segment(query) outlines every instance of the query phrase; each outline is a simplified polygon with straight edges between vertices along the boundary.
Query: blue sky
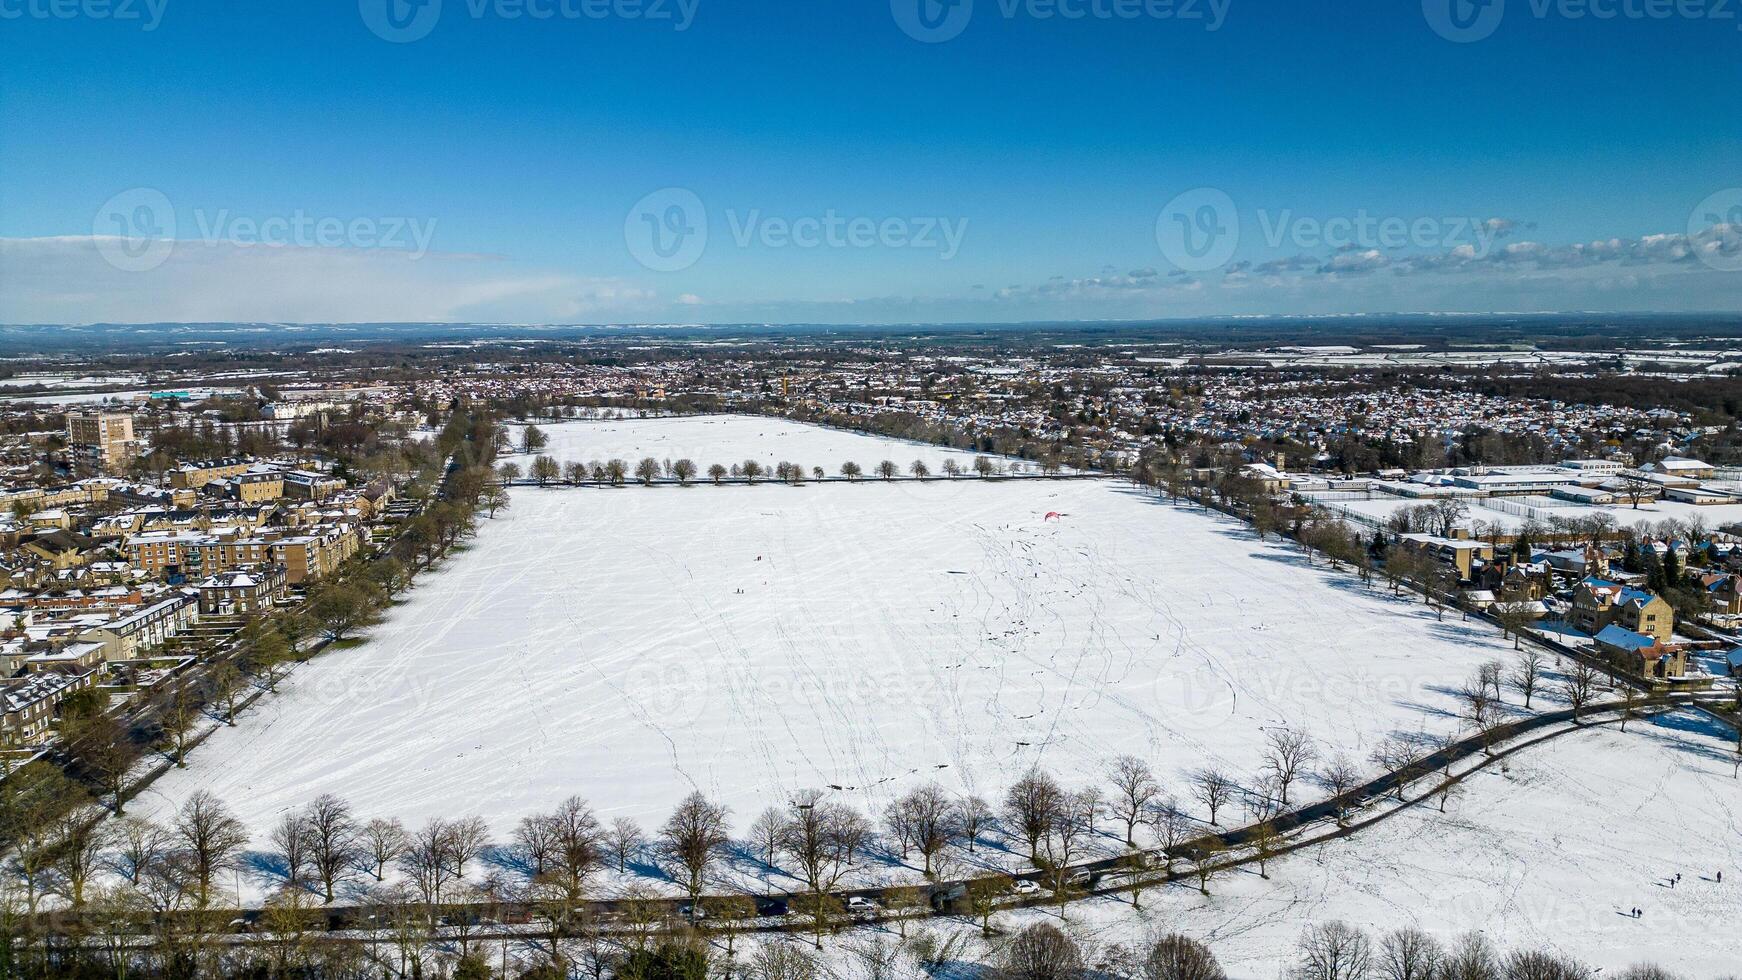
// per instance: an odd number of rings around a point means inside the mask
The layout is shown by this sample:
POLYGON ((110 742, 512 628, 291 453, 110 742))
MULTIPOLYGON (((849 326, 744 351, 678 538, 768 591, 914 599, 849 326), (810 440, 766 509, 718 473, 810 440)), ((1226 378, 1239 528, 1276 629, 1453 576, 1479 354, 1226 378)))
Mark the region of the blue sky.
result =
POLYGON ((1467 13, 1480 39, 1448 40, 1450 0, 959 0, 950 8, 931 0, 479 0, 279 2, 0 0, 0 322, 195 320, 781 321, 852 322, 1066 319, 1425 310, 1742 310, 1742 5, 1689 6, 1661 18, 1649 0, 1497 0, 1467 13), (909 36, 919 23, 939 23, 946 38, 909 36))

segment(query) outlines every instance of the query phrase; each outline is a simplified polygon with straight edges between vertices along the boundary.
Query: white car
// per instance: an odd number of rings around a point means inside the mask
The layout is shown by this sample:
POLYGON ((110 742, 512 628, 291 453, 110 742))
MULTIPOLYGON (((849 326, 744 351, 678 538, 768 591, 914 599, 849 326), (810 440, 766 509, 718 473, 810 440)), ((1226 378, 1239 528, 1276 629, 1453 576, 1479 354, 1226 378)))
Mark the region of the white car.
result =
POLYGON ((1033 895, 1038 894, 1041 890, 1039 884, 1033 880, 1023 879, 1015 882, 1013 888, 1013 892, 1018 895, 1033 895))
POLYGON ((848 913, 856 915, 866 915, 875 914, 878 910, 878 906, 872 899, 861 896, 855 896, 848 899, 845 906, 848 913))

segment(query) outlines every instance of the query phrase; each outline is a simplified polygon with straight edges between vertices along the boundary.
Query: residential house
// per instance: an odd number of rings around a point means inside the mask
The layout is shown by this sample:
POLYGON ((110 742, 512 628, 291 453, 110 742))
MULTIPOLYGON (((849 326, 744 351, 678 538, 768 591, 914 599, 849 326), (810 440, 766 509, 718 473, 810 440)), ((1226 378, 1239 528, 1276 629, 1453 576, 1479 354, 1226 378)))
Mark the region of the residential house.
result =
POLYGON ((1404 534, 1398 536, 1398 544, 1407 549, 1425 555, 1452 566, 1461 581, 1467 581, 1472 578, 1478 561, 1486 563, 1494 558, 1494 548, 1492 544, 1467 537, 1463 529, 1454 529, 1452 538, 1426 534, 1404 534))
POLYGON ((73 531, 57 529, 38 534, 21 545, 22 549, 38 558, 56 571, 60 571, 84 565, 93 557, 97 545, 91 538, 73 531))
POLYGON ((1707 573, 1699 576, 1698 582, 1707 597, 1712 612, 1723 615, 1742 615, 1742 579, 1732 573, 1707 573))
POLYGON ((94 685, 98 674, 95 670, 80 672, 42 672, 0 681, 0 747, 14 748, 40 744, 47 741, 57 706, 65 697, 94 685))
POLYGON ((211 576, 198 584, 199 613, 203 616, 259 613, 270 610, 275 600, 284 594, 286 583, 286 572, 283 567, 274 565, 247 571, 229 571, 211 576))
POLYGON ((1669 644, 1658 638, 1611 624, 1595 635, 1595 648, 1606 657, 1613 666, 1637 676, 1650 679, 1665 680, 1686 676, 1687 671, 1687 655, 1685 647, 1669 644))
POLYGON ((1587 578, 1574 589, 1572 608, 1568 616, 1569 624, 1588 635, 1595 637, 1610 625, 1619 625, 1626 629, 1668 643, 1673 635, 1674 611, 1666 601, 1650 592, 1596 578, 1587 578))
POLYGON ((160 645, 193 623, 197 617, 198 606, 194 596, 185 592, 177 591, 133 613, 87 629, 79 635, 79 639, 101 644, 103 660, 111 662, 138 659, 148 650, 160 645))

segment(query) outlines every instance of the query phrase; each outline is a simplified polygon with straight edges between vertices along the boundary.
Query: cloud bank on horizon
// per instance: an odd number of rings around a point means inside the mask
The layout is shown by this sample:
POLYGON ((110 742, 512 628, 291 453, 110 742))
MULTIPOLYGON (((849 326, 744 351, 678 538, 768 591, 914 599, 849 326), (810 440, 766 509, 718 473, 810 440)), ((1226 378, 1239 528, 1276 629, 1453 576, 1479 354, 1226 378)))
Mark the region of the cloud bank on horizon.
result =
POLYGON ((1506 241, 1484 251, 1465 244, 1437 251, 1400 252, 1346 245, 1322 254, 1294 253, 1260 261, 1239 259, 1209 270, 1187 271, 1163 263, 1125 268, 1106 264, 1087 275, 1057 274, 1032 283, 968 284, 927 295, 877 295, 858 297, 700 295, 666 285, 661 276, 615 277, 536 268, 498 256, 380 248, 185 240, 156 242, 166 252, 148 269, 119 268, 112 258, 138 241, 110 235, 0 238, 0 266, 7 280, 0 292, 0 323, 285 322, 813 322, 824 323, 1001 322, 1044 319, 1141 319, 1216 315, 1422 312, 1649 311, 1742 311, 1742 225, 1720 224, 1699 231, 1559 244, 1527 240, 1506 241))

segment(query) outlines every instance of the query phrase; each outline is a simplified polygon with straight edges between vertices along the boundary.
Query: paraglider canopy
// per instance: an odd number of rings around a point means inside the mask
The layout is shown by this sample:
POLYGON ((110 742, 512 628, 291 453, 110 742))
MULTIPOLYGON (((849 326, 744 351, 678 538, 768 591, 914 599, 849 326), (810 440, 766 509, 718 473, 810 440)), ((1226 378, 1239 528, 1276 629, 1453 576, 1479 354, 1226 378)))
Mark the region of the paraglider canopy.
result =
POLYGON ((1043 518, 1043 522, 1050 520, 1060 520, 1064 515, 1059 512, 1053 511, 1048 511, 1043 518))

